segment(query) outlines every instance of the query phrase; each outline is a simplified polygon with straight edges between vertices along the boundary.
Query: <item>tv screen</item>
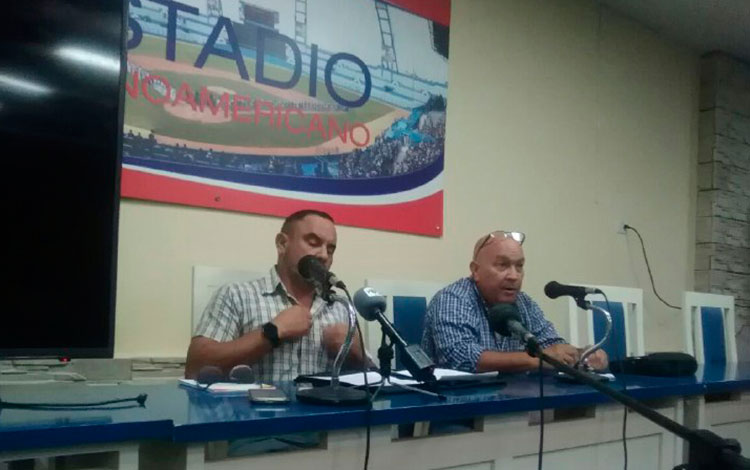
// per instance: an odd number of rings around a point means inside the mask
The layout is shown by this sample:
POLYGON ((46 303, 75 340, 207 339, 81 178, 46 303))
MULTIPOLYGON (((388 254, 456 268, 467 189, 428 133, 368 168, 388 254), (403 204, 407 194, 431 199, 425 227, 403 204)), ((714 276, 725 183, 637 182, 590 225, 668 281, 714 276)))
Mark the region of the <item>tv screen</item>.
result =
POLYGON ((2 188, 4 208, 4 294, 0 301, 0 358, 21 356, 112 357, 113 345, 122 114, 127 1, 123 0, 32 0, 3 2, 0 12, 0 152, 5 169, 2 188))

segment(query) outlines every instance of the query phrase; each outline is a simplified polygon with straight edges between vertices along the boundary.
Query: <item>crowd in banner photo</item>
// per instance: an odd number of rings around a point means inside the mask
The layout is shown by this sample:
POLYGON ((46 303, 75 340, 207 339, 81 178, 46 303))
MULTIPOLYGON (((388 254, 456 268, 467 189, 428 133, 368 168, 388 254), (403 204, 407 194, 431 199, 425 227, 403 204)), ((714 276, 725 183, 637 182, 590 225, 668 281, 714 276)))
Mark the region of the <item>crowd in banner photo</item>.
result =
POLYGON ((155 160, 184 165, 214 167, 241 172, 342 179, 379 177, 411 173, 427 166, 441 158, 444 147, 445 125, 445 100, 441 97, 429 100, 426 105, 414 109, 408 117, 396 121, 382 134, 376 137, 371 145, 350 152, 303 156, 279 156, 218 151, 206 143, 206 148, 196 148, 181 144, 171 145, 159 142, 154 134, 143 136, 127 131, 124 136, 123 153, 125 160, 155 160))

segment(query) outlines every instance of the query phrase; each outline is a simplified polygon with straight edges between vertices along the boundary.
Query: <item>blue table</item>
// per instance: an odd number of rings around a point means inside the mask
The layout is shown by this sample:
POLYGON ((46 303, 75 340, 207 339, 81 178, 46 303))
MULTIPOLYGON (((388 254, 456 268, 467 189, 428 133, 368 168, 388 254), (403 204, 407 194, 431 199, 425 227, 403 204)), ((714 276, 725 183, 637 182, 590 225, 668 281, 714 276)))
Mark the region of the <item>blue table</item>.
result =
MULTIPOLYGON (((538 429, 529 420, 529 413, 539 409, 537 376, 523 374, 508 376, 505 387, 489 386, 445 391, 446 402, 413 393, 390 394, 378 399, 370 412, 364 406, 350 407, 313 406, 294 402, 288 405, 266 406, 251 405, 245 397, 224 397, 182 387, 177 384, 98 386, 79 384, 58 384, 39 386, 4 386, 0 392, 5 401, 83 402, 133 396, 148 392, 146 407, 103 410, 64 411, 0 410, 0 461, 46 449, 108 445, 112 447, 157 441, 169 446, 187 450, 187 467, 202 468, 202 443, 254 436, 311 431, 328 431, 327 449, 320 452, 330 454, 317 465, 345 468, 351 463, 348 459, 361 460, 363 445, 363 430, 368 421, 373 428, 373 455, 408 458, 420 452, 431 454, 445 467, 460 460, 453 455, 461 437, 456 435, 407 441, 391 438, 391 425, 445 419, 493 417, 482 422, 484 429, 470 434, 469 448, 495 442, 500 431, 513 430, 508 442, 518 435, 535 446, 538 429), (350 446, 345 449, 336 447, 340 441, 350 446)), ((722 393, 734 396, 750 389, 750 362, 731 366, 700 368, 694 377, 668 378, 625 376, 612 385, 621 389, 625 381, 629 395, 642 400, 672 401, 666 408, 671 417, 681 420, 682 398, 722 393)), ((600 426, 599 435, 609 435, 613 432, 604 423, 622 417, 622 408, 586 386, 564 383, 544 377, 545 409, 582 409, 578 417, 590 419, 594 409, 607 419, 601 422, 590 421, 589 425, 600 426)), ((632 430, 642 427, 642 437, 634 436, 634 441, 658 432, 646 422, 638 424, 634 415, 632 430)), ((282 456, 257 457, 257 465, 271 464, 282 456)), ((577 423, 560 421, 563 442, 567 439, 563 430, 576 428, 577 423)), ((679 459, 676 443, 668 449, 679 459)), ((516 443, 513 451, 524 446, 516 443)))
MULTIPOLYGON (((313 430, 331 430, 366 426, 368 415, 364 407, 340 407, 309 405, 294 402, 288 405, 266 406, 253 406, 243 397, 218 397, 200 391, 182 388, 181 392, 188 397, 189 411, 180 416, 174 415, 174 440, 179 441, 199 441, 229 439, 245 436, 313 430)), ((430 420, 438 416, 449 419, 534 410, 539 409, 538 378, 535 374, 508 375, 506 385, 502 387, 481 387, 443 391, 448 400, 442 401, 416 393, 400 393, 386 395, 376 401, 369 416, 371 425, 399 424, 430 420)), ((695 376, 670 378, 623 375, 611 385, 621 390, 625 382, 629 395, 641 400, 650 400, 667 397, 750 390, 750 363, 741 363, 735 367, 700 367, 695 376)), ((544 408, 566 408, 610 402, 609 398, 584 385, 569 384, 558 381, 551 377, 544 377, 544 408)))

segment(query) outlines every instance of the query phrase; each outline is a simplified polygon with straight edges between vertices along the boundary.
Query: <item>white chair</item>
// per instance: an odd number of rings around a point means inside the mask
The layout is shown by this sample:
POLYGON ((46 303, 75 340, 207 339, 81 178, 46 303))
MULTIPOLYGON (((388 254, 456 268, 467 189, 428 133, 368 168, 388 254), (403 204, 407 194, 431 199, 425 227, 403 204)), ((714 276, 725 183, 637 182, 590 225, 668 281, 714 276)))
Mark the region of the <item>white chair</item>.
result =
MULTIPOLYGON (((394 323, 398 331, 408 344, 420 344, 424 326, 424 317, 427 306, 436 292, 446 286, 448 283, 417 281, 405 281, 374 279, 365 280, 365 285, 373 288, 386 297, 387 305, 384 316, 394 323)), ((375 322, 370 322, 365 326, 366 345, 371 354, 376 354, 381 342, 382 334, 379 324, 375 322)), ((401 368, 397 350, 394 364, 396 368, 401 368)))
POLYGON ((733 296, 694 292, 685 292, 682 305, 685 352, 694 355, 698 363, 737 363, 737 352, 735 334, 735 309, 733 296))
POLYGON ((248 281, 260 278, 266 274, 259 271, 197 265, 193 267, 192 290, 192 309, 191 336, 199 322, 206 307, 217 289, 226 283, 248 281))
MULTIPOLYGON (((695 292, 685 292, 683 297, 682 311, 685 352, 694 355, 698 363, 707 366, 699 369, 698 378, 704 380, 734 375, 738 360, 735 336, 735 314, 734 297, 730 296, 695 292)), ((706 429, 725 437, 734 437, 742 444, 743 453, 750 448, 750 392, 740 392, 708 397, 701 395, 685 399, 685 425, 691 428, 706 429)))
MULTIPOLYGON (((608 298, 610 308, 608 309, 604 296, 597 294, 588 296, 587 300, 610 312, 613 324, 610 338, 602 347, 612 360, 629 356, 639 356, 645 354, 643 318, 643 289, 600 285, 584 285, 602 290, 608 298)), ((606 321, 601 313, 588 311, 584 315, 573 299, 569 297, 569 340, 571 344, 582 347, 596 343, 602 338, 606 330, 606 321)))

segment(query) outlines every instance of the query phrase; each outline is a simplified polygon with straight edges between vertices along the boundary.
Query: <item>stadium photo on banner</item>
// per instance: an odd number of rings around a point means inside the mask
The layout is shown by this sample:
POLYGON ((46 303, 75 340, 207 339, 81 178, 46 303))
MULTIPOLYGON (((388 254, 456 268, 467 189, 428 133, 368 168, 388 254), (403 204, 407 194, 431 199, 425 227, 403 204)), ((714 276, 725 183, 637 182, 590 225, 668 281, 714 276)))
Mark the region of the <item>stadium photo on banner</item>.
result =
MULTIPOLYGON (((441 237, 443 230, 443 173, 448 77, 448 18, 429 19, 384 1, 360 0, 130 0, 123 147, 122 196, 226 210, 281 216, 302 208, 327 210, 341 224, 441 237)), ((448 0, 439 2, 449 11, 448 0)))

